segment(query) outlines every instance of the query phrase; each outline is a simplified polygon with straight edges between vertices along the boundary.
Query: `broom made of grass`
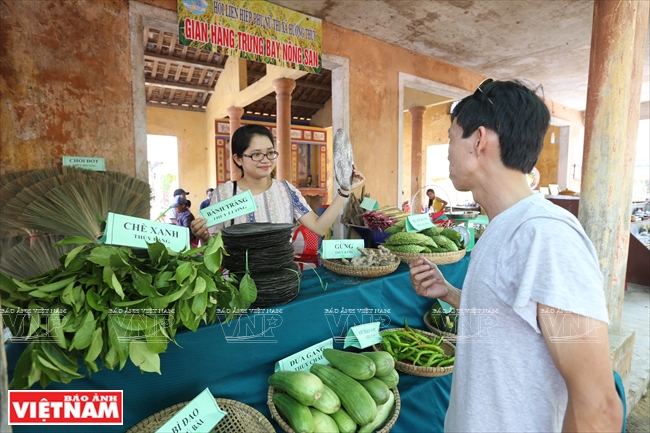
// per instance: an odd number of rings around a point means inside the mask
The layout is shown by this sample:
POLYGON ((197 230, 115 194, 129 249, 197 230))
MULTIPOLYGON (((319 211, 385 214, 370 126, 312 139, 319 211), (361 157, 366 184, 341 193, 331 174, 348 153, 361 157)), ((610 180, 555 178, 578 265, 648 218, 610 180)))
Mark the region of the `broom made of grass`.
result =
MULTIPOLYGON (((22 280, 38 276, 61 266, 59 258, 72 250, 77 245, 68 245, 60 247, 54 247, 56 243, 64 238, 64 236, 56 235, 43 235, 39 237, 30 239, 28 236, 23 236, 20 241, 9 248, 5 249, 4 244, 2 254, 0 257, 0 272, 17 279, 22 280)), ((3 240, 2 244, 6 242, 12 242, 15 240, 3 240)))
POLYGON ((23 209, 36 200, 47 195, 49 191, 62 185, 68 183, 75 181, 96 178, 97 176, 87 171, 78 170, 62 174, 60 168, 57 174, 57 170, 47 170, 32 172, 33 176, 29 175, 23 176, 11 183, 11 191, 3 191, 4 193, 18 191, 18 184, 22 187, 19 192, 4 198, 3 205, 0 209, 0 229, 5 230, 15 230, 27 228, 21 218, 23 209), (46 172, 52 175, 48 177, 45 177, 46 172))
POLYGON ((69 236, 83 236, 93 240, 100 237, 103 231, 102 225, 107 218, 109 212, 148 219, 150 211, 150 204, 149 197, 128 190, 118 183, 95 179, 83 181, 78 181, 63 185, 49 191, 48 195, 32 202, 27 207, 23 209, 21 218, 26 227, 47 233, 62 234, 69 236))
POLYGON ((146 188, 139 186, 139 190, 147 190, 146 195, 128 189, 108 176, 91 174, 87 176, 58 176, 38 182, 22 190, 20 194, 9 201, 0 211, 0 223, 4 226, 10 225, 52 234, 59 234, 69 236, 82 236, 93 239, 101 235, 103 223, 109 212, 149 219, 150 195, 150 188, 145 182, 146 188), (73 178, 71 182, 61 183, 73 178))

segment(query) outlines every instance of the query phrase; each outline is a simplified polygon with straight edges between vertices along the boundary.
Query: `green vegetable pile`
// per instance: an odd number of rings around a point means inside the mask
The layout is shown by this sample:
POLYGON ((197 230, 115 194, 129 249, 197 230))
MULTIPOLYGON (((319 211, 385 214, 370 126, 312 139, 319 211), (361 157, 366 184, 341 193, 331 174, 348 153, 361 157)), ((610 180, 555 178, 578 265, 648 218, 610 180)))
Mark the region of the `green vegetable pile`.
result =
POLYGON ((444 337, 435 340, 431 340, 419 331, 409 327, 405 318, 405 329, 385 332, 382 332, 383 343, 382 343, 384 350, 391 354, 396 361, 412 364, 416 366, 429 367, 442 367, 454 364, 454 356, 447 356, 441 346, 444 337))
POLYGON ((141 371, 161 373, 159 354, 165 351, 169 341, 173 341, 177 330, 183 326, 195 332, 201 322, 214 323, 218 308, 229 312, 224 320, 232 320, 238 310, 247 309, 257 296, 255 284, 247 272, 239 280, 233 275, 226 281, 222 275, 221 264, 225 252, 220 233, 205 246, 177 253, 158 241, 141 250, 120 246, 98 245, 85 238, 75 237, 64 239, 58 245, 81 244, 60 259, 61 267, 22 282, 0 273, 0 295, 2 302, 4 321, 14 335, 30 342, 16 364, 12 388, 25 389, 39 381, 44 388, 52 381, 67 383, 83 376, 79 371, 82 360, 88 373, 97 372, 101 365, 112 370, 119 365, 121 371, 129 358, 141 371))

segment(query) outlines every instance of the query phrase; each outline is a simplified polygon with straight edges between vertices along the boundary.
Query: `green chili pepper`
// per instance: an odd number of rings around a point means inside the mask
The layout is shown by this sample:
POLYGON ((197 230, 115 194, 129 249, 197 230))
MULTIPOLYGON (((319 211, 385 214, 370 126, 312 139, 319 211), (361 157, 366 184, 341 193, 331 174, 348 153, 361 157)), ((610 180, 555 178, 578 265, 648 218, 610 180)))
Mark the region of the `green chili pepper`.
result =
POLYGON ((419 331, 417 330, 413 330, 413 332, 417 334, 422 341, 428 344, 435 344, 434 341, 431 340, 425 336, 419 331))
POLYGON ((436 351, 436 352, 444 354, 444 350, 438 346, 431 344, 423 344, 419 346, 417 346, 421 349, 426 349, 436 351))
POLYGON ((390 341, 386 339, 384 339, 383 344, 384 349, 390 354, 394 356, 393 349, 392 349, 390 341))
POLYGON ((438 359, 442 359, 443 356, 442 355, 438 353, 439 354, 431 355, 429 358, 425 366, 426 367, 431 367, 438 359))
POLYGON ((440 367, 446 366, 454 363, 454 356, 444 360, 443 361, 438 363, 437 366, 440 367))
POLYGON ((422 355, 427 354, 432 354, 437 353, 432 351, 426 350, 422 350, 421 352, 420 350, 413 363, 416 364, 422 355))

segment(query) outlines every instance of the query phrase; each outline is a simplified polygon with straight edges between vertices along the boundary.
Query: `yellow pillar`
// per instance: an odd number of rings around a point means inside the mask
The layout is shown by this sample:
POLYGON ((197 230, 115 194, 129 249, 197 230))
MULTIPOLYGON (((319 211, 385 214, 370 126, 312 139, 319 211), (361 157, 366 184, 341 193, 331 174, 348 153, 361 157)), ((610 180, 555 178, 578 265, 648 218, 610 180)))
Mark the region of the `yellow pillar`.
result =
MULTIPOLYGON (((423 155, 422 143, 423 129, 423 117, 427 107, 421 106, 415 106, 408 109, 412 117, 411 162, 411 191, 410 196, 414 196, 419 189, 427 184, 424 180, 423 155)), ((416 206, 416 203, 411 203, 411 206, 416 206)), ((421 194, 419 198, 423 198, 421 194)))
POLYGON ((233 154, 232 149, 232 137, 234 133, 241 125, 241 118, 244 113, 244 108, 231 106, 226 110, 229 118, 230 134, 230 143, 229 147, 230 151, 230 180, 235 181, 241 179, 241 170, 237 166, 234 161, 232 157, 233 154))
POLYGON ((585 138, 579 219, 597 250, 601 270, 604 276, 605 291, 610 321, 610 332, 620 332, 629 239, 631 191, 633 179, 635 150, 638 125, 643 63, 643 50, 648 24, 649 3, 644 1, 616 0, 596 0, 594 8, 588 90, 585 117, 585 138))
POLYGON ((277 142, 276 147, 279 154, 277 165, 277 180, 286 180, 293 182, 291 174, 291 94, 295 86, 295 80, 286 78, 274 79, 273 84, 276 94, 276 110, 277 142))

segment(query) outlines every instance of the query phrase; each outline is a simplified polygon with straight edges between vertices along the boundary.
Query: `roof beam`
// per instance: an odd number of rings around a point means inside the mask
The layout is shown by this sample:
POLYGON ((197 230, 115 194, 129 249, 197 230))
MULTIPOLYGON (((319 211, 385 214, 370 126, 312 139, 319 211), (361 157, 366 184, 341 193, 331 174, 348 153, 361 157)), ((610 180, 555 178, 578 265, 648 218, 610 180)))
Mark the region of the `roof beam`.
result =
MULTIPOLYGON (((309 88, 321 90, 329 92, 333 91, 330 84, 326 84, 318 83, 313 82, 304 80, 295 80, 296 86, 309 88)), ((265 74, 257 72, 253 72, 249 71, 248 76, 252 78, 259 79, 265 76, 265 74)))
POLYGON ((213 63, 209 63, 201 61, 189 59, 182 59, 175 56, 171 56, 161 55, 149 52, 145 52, 144 56, 145 60, 167 62, 171 62, 190 67, 195 66, 199 66, 213 69, 218 71, 222 71, 224 67, 220 67, 213 63))
MULTIPOLYGON (((313 103, 309 102, 296 100, 292 99, 291 104, 292 106, 296 106, 316 109, 320 109, 324 108, 324 104, 313 103)), ((266 96, 262 98, 259 100, 265 102, 275 103, 277 102, 275 97, 270 96, 266 96)))
POLYGON ((151 107, 162 108, 181 110, 187 111, 200 112, 206 112, 205 108, 201 107, 193 108, 180 105, 174 104, 173 105, 168 103, 166 104, 147 101, 146 105, 151 107))
POLYGON ((179 83, 171 82, 149 78, 145 76, 145 85, 148 85, 161 87, 176 90, 191 91, 196 92, 211 93, 214 91, 205 87, 187 83, 179 83))

